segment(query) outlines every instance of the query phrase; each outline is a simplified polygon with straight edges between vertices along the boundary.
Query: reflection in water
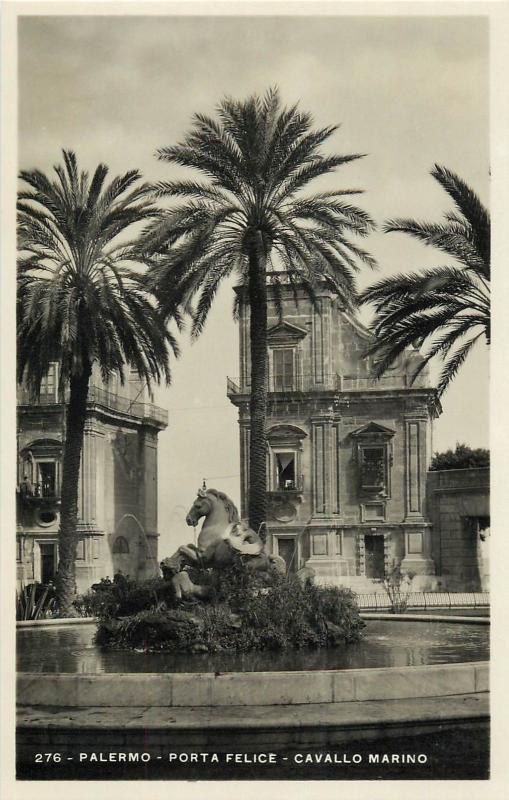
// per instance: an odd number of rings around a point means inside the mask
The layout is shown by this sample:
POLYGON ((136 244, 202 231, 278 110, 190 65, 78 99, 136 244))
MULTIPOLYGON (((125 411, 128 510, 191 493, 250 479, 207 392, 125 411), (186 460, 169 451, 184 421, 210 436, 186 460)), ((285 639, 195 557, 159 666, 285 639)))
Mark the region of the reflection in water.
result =
POLYGON ((225 653, 207 654, 155 653, 146 654, 129 651, 114 651, 100 649, 94 645, 95 624, 86 624, 38 629, 17 629, 17 666, 19 671, 47 673, 61 672, 68 673, 199 672, 268 671, 371 668, 376 667, 398 667, 485 660, 489 657, 489 626, 451 623, 381 621, 369 620, 363 639, 357 643, 325 649, 278 652, 225 653))

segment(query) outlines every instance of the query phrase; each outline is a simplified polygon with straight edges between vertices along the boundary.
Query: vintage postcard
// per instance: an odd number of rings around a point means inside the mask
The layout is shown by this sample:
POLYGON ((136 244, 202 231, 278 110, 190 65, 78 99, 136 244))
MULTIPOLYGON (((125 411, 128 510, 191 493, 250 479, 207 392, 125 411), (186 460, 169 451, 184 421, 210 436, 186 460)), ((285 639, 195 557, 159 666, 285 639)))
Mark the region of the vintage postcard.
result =
POLYGON ((504 634, 497 621, 505 591, 502 544, 503 448, 507 427, 498 383, 496 416, 490 420, 490 384, 503 374, 503 328, 491 324, 491 256, 494 252, 495 306, 505 315, 503 189, 507 174, 507 109, 502 74, 507 3, 18 3, 3 4, 2 514, 3 720, 5 798, 88 795, 165 797, 182 794, 264 791, 382 798, 409 791, 419 797, 504 796, 502 692, 504 634))

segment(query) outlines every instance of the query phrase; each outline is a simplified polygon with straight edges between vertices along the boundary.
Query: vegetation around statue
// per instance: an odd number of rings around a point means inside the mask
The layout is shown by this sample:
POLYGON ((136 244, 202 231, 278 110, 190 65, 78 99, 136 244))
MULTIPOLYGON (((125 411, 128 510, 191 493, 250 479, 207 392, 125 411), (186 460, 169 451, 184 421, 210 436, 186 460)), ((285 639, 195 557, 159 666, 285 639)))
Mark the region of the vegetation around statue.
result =
POLYGON ((117 574, 113 581, 103 580, 80 600, 82 612, 99 617, 97 643, 104 646, 148 651, 171 650, 192 652, 241 651, 325 646, 357 640, 363 627, 353 593, 347 589, 315 587, 309 570, 296 575, 286 575, 284 560, 266 553, 261 538, 240 523, 236 507, 224 493, 214 489, 202 489, 198 494, 187 516, 188 525, 196 526, 200 518, 204 519, 196 545, 181 546, 173 556, 161 562, 163 577, 139 583, 117 574))
POLYGON ((142 652, 239 652, 331 646, 358 640, 364 627, 353 593, 348 589, 318 587, 309 582, 303 583, 296 575, 285 576, 273 571, 268 578, 259 572, 249 571, 239 558, 223 569, 190 569, 189 574, 192 581, 210 588, 205 601, 177 599, 171 582, 161 578, 139 583, 117 575, 113 581, 103 580, 79 600, 82 612, 99 617, 96 641, 98 645, 116 649, 133 649, 142 652))

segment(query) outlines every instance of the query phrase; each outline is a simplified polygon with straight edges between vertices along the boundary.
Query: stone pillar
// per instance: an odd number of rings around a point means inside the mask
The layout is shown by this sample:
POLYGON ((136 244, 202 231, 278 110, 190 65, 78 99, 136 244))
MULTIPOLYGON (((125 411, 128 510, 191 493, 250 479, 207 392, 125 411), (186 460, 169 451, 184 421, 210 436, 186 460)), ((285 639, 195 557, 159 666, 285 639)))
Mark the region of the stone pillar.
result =
POLYGON ((323 298, 317 298, 318 307, 313 310, 312 338, 313 348, 312 358, 313 368, 313 378, 317 388, 323 388, 325 379, 324 372, 325 365, 324 362, 325 351, 324 330, 323 298))
POLYGON ((248 509, 249 466, 250 446, 250 425, 249 418, 241 416, 239 419, 240 439, 240 454, 241 476, 240 486, 241 494, 241 517, 246 517, 248 509))
POLYGON ((311 417, 312 463, 312 515, 320 517, 331 517, 334 502, 333 493, 333 481, 335 474, 333 461, 336 456, 333 438, 332 415, 324 413, 311 417))
POLYGON ((335 422, 331 427, 331 487, 332 493, 331 502, 332 513, 338 516, 341 512, 340 483, 340 428, 339 423, 335 422))
POLYGON ((431 555, 431 548, 430 525, 425 524, 418 526, 411 526, 405 527, 404 533, 405 549, 405 555, 401 563, 401 568, 402 572, 411 572, 417 575, 435 575, 435 565, 431 555))
POLYGON ((430 525, 425 523, 423 513, 426 487, 427 453, 428 434, 427 436, 428 417, 417 413, 405 416, 405 445, 406 459, 405 486, 406 510, 405 521, 408 526, 404 530, 405 550, 405 555, 401 563, 401 569, 405 572, 413 572, 419 575, 435 575, 435 567, 431 554, 431 546, 430 525))
POLYGON ((427 457, 426 453, 427 437, 427 418, 419 416, 405 416, 405 460, 406 464, 405 479, 406 521, 423 520, 423 509, 426 486, 427 457))
POLYGON ((91 420, 87 420, 85 424, 81 466, 81 511, 80 516, 85 523, 92 524, 96 523, 97 507, 96 462, 96 443, 95 434, 91 420))

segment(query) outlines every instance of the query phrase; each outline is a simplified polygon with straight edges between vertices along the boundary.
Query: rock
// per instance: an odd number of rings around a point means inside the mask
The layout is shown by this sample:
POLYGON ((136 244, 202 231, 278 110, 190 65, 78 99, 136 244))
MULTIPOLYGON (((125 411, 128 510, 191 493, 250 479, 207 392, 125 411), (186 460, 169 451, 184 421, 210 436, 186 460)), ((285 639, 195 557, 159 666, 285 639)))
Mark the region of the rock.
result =
POLYGON ((334 623, 326 620, 327 637, 334 643, 338 643, 340 641, 344 640, 344 633, 342 629, 334 623))
POLYGON ((304 586, 308 583, 312 583, 316 573, 314 569, 308 566, 306 566, 297 571, 296 576, 301 582, 304 586))

